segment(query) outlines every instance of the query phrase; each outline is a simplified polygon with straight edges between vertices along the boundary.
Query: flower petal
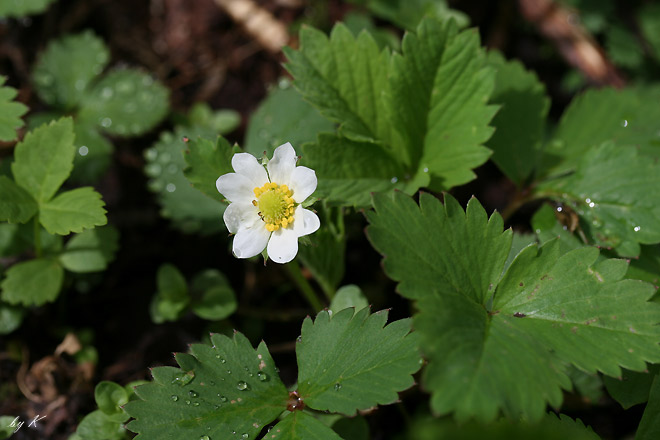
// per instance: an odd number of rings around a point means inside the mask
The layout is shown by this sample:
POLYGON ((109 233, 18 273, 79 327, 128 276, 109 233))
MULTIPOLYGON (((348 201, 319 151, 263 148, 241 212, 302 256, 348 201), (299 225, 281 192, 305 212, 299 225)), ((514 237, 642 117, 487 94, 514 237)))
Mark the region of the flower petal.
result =
POLYGON ((233 156, 231 161, 233 169, 239 174, 241 174, 249 178, 253 183, 255 187, 262 187, 268 180, 268 176, 265 169, 257 160, 254 156, 248 153, 238 153, 233 156))
POLYGON ((263 222, 255 223, 254 227, 241 229, 237 233, 234 238, 233 245, 233 253, 238 258, 249 258, 260 254, 266 247, 271 233, 267 231, 263 222))
POLYGON ((306 209, 302 209, 303 217, 303 231, 298 236, 302 236, 310 234, 318 230, 320 226, 320 221, 318 217, 315 213, 310 210, 306 209))
POLYGON ((254 183, 247 177, 241 174, 233 173, 229 173, 219 177, 216 182, 216 187, 221 194, 228 200, 231 202, 249 202, 256 197, 254 197, 254 183))
POLYGON ((268 243, 267 250, 269 258, 278 263, 286 263, 291 261, 296 255, 298 251, 298 237, 295 231, 289 228, 284 228, 273 232, 268 243))
POLYGON ((269 161, 267 165, 270 181, 278 184, 279 185, 289 185, 290 181, 290 176, 296 166, 297 157, 295 151, 289 142, 280 146, 274 151, 273 158, 269 161))
POLYGON ((255 222, 260 220, 258 213, 258 208, 249 203, 242 202, 236 202, 229 205, 223 214, 223 218, 229 232, 233 234, 237 233, 239 229, 252 228, 255 222))
POLYGON ((302 203, 314 192, 317 186, 317 178, 314 170, 303 166, 300 166, 295 168, 291 174, 289 186, 293 191, 293 198, 296 203, 302 203))

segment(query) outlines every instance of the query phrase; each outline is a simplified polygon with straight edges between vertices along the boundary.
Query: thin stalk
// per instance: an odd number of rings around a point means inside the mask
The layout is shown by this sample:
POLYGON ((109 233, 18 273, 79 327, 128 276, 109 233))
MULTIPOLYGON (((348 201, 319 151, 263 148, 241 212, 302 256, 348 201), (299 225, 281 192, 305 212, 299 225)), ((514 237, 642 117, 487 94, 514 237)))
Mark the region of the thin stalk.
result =
POLYGON ((284 267, 287 271, 289 275, 296 284, 298 288, 305 298, 316 312, 322 311, 323 307, 311 286, 307 280, 303 275, 300 267, 297 262, 293 262, 284 265, 284 267))
POLYGON ((40 236, 40 227, 39 223, 38 216, 35 216, 33 221, 34 229, 34 243, 36 256, 39 258, 42 256, 41 237, 40 236))

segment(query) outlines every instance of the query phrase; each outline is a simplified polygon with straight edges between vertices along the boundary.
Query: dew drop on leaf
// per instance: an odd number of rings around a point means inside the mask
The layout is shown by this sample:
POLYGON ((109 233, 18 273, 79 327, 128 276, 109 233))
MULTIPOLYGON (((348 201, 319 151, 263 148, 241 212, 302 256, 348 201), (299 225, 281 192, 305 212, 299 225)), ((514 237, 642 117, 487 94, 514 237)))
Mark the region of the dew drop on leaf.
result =
POLYGON ((171 400, 175 402, 178 401, 179 397, 176 395, 171 395, 171 400))
POLYGON ((195 402, 194 401, 193 406, 198 406, 201 404, 199 402, 195 402))
POLYGON ((342 387, 343 386, 339 383, 336 383, 334 386, 334 390, 337 391, 339 391, 342 387))
POLYGON ((237 384, 237 389, 243 391, 248 389, 249 388, 248 384, 244 381, 239 381, 237 384))
POLYGON ((189 396, 194 397, 192 398, 198 397, 198 393, 196 391, 192 390, 189 391, 189 396))
POLYGON ((205 435, 201 436, 199 440, 211 440, 209 436, 208 435, 205 435))
POLYGON ((220 397, 221 402, 226 403, 228 401, 227 397, 223 396, 219 394, 218 395, 219 399, 220 397))
POLYGON ((260 372, 257 375, 258 379, 263 382, 268 380, 268 378, 267 374, 260 372))
POLYGON ((191 401, 189 400, 185 400, 185 403, 188 405, 190 405, 191 401))
POLYGON ((241 438, 243 439, 247 439, 249 438, 249 434, 247 433, 243 433, 245 434, 242 434, 241 438))

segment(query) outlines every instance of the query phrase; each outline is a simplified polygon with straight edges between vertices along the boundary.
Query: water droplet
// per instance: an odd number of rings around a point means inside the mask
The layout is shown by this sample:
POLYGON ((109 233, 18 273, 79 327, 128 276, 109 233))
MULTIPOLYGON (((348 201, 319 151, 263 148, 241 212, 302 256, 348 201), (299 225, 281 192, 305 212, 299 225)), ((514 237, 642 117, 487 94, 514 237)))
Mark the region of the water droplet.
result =
POLYGON ((258 379, 263 382, 268 380, 268 378, 267 374, 260 372, 257 375, 258 379))
POLYGON ((220 397, 221 402, 226 403, 228 400, 228 398, 219 394, 218 395, 219 399, 220 397))
POLYGON ((557 206, 556 209, 557 212, 561 212, 563 211, 563 207, 561 206, 557 206))
POLYGON ((108 117, 104 117, 106 118, 102 118, 100 122, 101 126, 105 127, 106 128, 111 126, 112 124, 112 120, 108 117))
POLYGON ((394 183, 393 184, 398 182, 398 178, 396 177, 392 177, 390 181, 392 182, 390 183, 394 183))
POLYGON ((641 230, 641 227, 640 226, 636 226, 633 228, 635 232, 637 232, 641 230))
POLYGON ((282 78, 278 83, 278 87, 281 89, 286 89, 290 87, 291 83, 288 79, 284 78, 282 78))
POLYGON ((626 127, 628 126, 628 121, 624 119, 621 123, 621 126, 625 128, 626 127))
POLYGON ((205 435, 201 436, 199 440, 210 440, 210 437, 208 435, 205 435))
POLYGON ((343 386, 339 383, 336 383, 334 386, 334 390, 337 391, 339 391, 342 387, 343 386))
POLYGON ((590 202, 589 205, 590 208, 594 208, 595 207, 595 203, 594 202, 590 202))
POLYGON ((428 167, 424 167, 423 170, 424 173, 428 173, 429 172, 429 168, 428 167))
POLYGON ((151 161, 153 161, 157 159, 158 155, 158 151, 152 148, 148 148, 150 149, 145 150, 144 155, 146 160, 151 161))
POLYGON ((231 374, 231 370, 228 369, 226 370, 227 374, 231 374))
POLYGON ((247 439, 249 438, 249 434, 247 433, 243 433, 245 434, 242 434, 241 438, 243 439, 247 439))
POLYGON ((87 146, 81 146, 78 150, 79 155, 84 157, 85 156, 89 153, 89 150, 87 146))
POLYGON ((188 405, 192 404, 191 403, 191 401, 189 400, 185 400, 185 403, 188 405))
POLYGON ((296 340, 299 344, 300 343, 302 342, 302 337, 303 336, 299 335, 296 340))
POLYGON ((179 397, 176 395, 171 395, 171 400, 176 402, 177 400, 178 402, 179 397))
POLYGON ((198 406, 201 404, 199 402, 195 402, 194 401, 193 406, 198 406))
POLYGON ((247 390, 249 387, 249 385, 244 381, 239 381, 237 384, 237 389, 241 391, 247 390))
POLYGON ((210 381, 209 384, 211 386, 215 386, 215 382, 214 381, 210 381))
POLYGON ((145 170, 146 174, 152 177, 157 177, 161 175, 162 169, 161 165, 160 165, 156 163, 151 163, 145 166, 145 170))
POLYGON ((171 193, 175 191, 176 189, 176 185, 172 183, 168 183, 166 186, 166 190, 171 193))
POLYGON ((196 391, 192 390, 190 390, 188 394, 190 394, 188 395, 194 398, 198 397, 198 393, 196 391))
POLYGON ((173 384, 177 384, 181 386, 184 386, 188 384, 194 379, 195 375, 194 371, 189 371, 184 374, 180 376, 175 377, 171 382, 173 384))
POLYGON ((112 97, 114 93, 111 87, 104 87, 101 92, 101 98, 106 99, 106 100, 112 97))

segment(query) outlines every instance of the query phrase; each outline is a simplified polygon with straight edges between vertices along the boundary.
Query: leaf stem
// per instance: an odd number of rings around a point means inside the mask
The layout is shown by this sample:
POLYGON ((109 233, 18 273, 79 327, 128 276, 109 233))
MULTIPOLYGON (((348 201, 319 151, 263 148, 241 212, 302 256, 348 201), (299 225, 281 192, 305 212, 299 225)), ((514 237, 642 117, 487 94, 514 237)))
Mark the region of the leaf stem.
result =
POLYGON ((295 261, 284 265, 284 267, 293 281, 294 281, 305 298, 316 312, 322 311, 323 307, 307 279, 303 275, 299 264, 295 261))
POLYGON ((35 216, 33 220, 34 230, 34 243, 36 256, 39 258, 42 256, 42 252, 40 232, 40 228, 38 216, 39 215, 35 216))
POLYGON ((514 197, 505 208, 502 212, 501 215, 505 223, 507 223, 511 216, 519 209, 525 204, 539 197, 535 192, 528 190, 524 190, 522 191, 517 191, 514 197))

